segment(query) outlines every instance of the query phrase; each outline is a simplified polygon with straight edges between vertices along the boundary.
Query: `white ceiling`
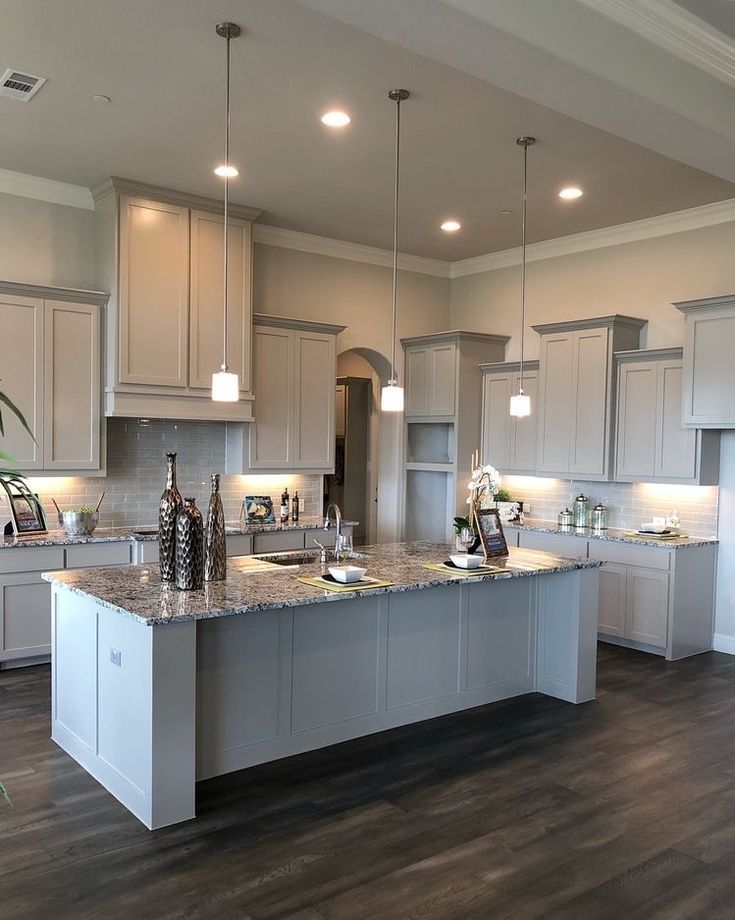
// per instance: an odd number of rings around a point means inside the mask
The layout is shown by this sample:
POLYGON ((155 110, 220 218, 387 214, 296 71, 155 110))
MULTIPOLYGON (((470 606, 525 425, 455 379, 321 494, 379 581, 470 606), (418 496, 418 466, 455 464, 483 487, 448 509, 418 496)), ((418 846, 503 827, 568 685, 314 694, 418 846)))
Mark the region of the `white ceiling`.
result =
MULTIPOLYGON (((88 186, 112 174, 216 197, 222 188, 210 171, 221 158, 224 45, 214 34, 214 22, 227 17, 243 25, 244 35, 233 44, 233 158, 243 173, 232 185, 235 201, 263 209, 265 223, 387 248, 391 243, 393 106, 384 96, 390 87, 405 86, 413 92, 404 109, 402 250, 449 261, 507 248, 519 243, 520 150, 513 143, 518 134, 533 133, 540 140, 529 156, 529 238, 534 242, 735 197, 734 184, 510 91, 464 70, 462 60, 436 61, 433 54, 403 47, 420 37, 419 22, 431 29, 431 11, 445 5, 435 0, 391 0, 394 11, 408 17, 409 34, 390 35, 390 41, 311 9, 292 0, 222 0, 216 4, 182 0, 3 0, 0 64, 48 76, 49 82, 27 105, 0 98, 0 167, 88 186), (329 132, 318 123, 319 112, 333 105, 345 106, 353 116, 353 126, 341 133, 329 132), (575 204, 562 204, 555 195, 559 186, 579 183, 587 194, 575 204), (437 224, 449 215, 463 220, 464 231, 449 238, 440 232, 437 224), (113 97, 109 106, 91 101, 95 92, 113 97), (510 218, 499 215, 503 208, 514 209, 510 218)), ((558 95, 573 97, 579 87, 563 81, 545 50, 521 91, 530 97, 540 83, 558 95)), ((492 63, 513 72, 514 61, 496 44, 492 63)), ((439 32, 441 46, 451 52, 457 37, 439 32)), ((377 0, 361 4, 365 16, 381 7, 377 0)))
POLYGON ((679 5, 711 26, 731 38, 735 39, 735 2, 731 0, 675 0, 679 5))

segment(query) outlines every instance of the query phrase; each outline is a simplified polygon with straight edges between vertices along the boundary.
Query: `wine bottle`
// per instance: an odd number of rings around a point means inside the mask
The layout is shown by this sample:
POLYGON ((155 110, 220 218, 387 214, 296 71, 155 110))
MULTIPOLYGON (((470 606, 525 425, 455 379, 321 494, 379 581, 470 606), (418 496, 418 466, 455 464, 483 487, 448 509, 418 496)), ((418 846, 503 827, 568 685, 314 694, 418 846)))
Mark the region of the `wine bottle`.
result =
POLYGON ((293 522, 299 522, 299 514, 300 512, 298 491, 296 491, 292 500, 292 507, 291 518, 293 522))
POLYGON ((280 514, 280 519, 281 523, 286 523, 289 519, 289 496, 287 487, 285 487, 281 497, 280 514))

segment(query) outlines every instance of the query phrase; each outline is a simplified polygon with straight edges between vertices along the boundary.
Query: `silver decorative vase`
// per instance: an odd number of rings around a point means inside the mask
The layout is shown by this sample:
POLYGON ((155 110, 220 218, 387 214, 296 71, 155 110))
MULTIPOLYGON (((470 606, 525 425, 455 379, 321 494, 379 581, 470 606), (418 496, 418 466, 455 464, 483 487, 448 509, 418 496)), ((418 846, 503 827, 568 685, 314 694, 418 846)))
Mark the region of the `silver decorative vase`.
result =
POLYGON ((204 528, 202 516, 195 503, 195 499, 186 497, 184 501, 184 508, 178 513, 176 521, 175 582, 177 588, 181 590, 196 590, 202 588, 204 579, 203 536, 204 528))
POLYGON ((175 578, 176 517, 183 506, 182 498, 176 484, 176 463, 177 453, 166 453, 167 467, 167 474, 166 487, 161 497, 159 508, 159 559, 161 580, 165 582, 173 582, 175 578))
POLYGON ((225 581, 227 568, 226 559, 225 513, 219 491, 220 483, 220 474, 212 474, 211 481, 211 492, 205 529, 204 546, 205 559, 204 564, 204 581, 225 581))

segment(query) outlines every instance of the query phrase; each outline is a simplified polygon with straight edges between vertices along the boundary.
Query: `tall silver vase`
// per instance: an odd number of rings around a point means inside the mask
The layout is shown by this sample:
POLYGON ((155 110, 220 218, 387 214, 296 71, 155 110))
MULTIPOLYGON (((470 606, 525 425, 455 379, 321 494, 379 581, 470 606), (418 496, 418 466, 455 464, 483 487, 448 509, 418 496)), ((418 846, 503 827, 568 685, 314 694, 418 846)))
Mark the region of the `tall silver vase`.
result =
POLYGON ((205 581, 220 581, 226 579, 226 550, 225 517, 222 501, 219 493, 220 481, 220 474, 212 474, 211 481, 211 493, 205 529, 204 548, 205 555, 204 568, 204 575, 205 581))
POLYGON ((187 497, 184 501, 184 508, 177 514, 176 525, 175 580, 177 588, 181 590, 196 590, 202 588, 204 576, 203 541, 204 526, 202 516, 195 503, 195 499, 187 497))
POLYGON ((167 467, 167 476, 166 487, 160 499, 159 512, 159 557, 161 581, 172 582, 175 578, 176 517, 183 506, 182 498, 176 484, 176 463, 177 453, 166 453, 167 467))

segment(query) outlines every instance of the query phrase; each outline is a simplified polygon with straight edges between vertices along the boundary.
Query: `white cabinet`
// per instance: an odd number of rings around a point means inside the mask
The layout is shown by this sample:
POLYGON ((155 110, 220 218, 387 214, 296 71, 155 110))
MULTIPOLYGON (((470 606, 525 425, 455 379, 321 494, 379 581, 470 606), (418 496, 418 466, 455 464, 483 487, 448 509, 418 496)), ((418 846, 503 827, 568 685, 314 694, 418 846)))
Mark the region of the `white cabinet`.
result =
POLYGON ((697 428, 730 429, 735 427, 735 401, 732 396, 735 391, 735 362, 733 358, 733 344, 735 340, 735 294, 725 296, 682 302, 674 304, 686 317, 684 353, 683 418, 684 426, 697 428))
POLYGON ((657 647, 665 647, 667 638, 669 573, 631 566, 627 568, 626 576, 625 635, 632 640, 657 647))
POLYGON ((598 632, 611 636, 622 637, 626 635, 626 581, 627 569, 623 564, 609 563, 600 568, 599 581, 598 632))
MULTIPOLYGON (((0 337, 0 365, 4 390, 24 414, 34 434, 35 442, 22 427, 14 415, 7 410, 2 414, 7 428, 2 449, 17 460, 18 468, 27 473, 61 473, 85 475, 103 472, 104 458, 101 449, 101 391, 100 320, 101 302, 87 303, 23 296, 0 292, 0 326, 6 334, 0 337)), ((60 295, 53 289, 46 289, 46 293, 60 295)))
POLYGON ((241 473, 251 470, 325 473, 334 471, 335 424, 336 336, 345 327, 258 314, 253 332, 253 375, 255 403, 255 422, 247 432, 244 425, 227 425, 227 473, 241 473))
POLYGON ((621 352, 617 354, 618 394, 615 479, 619 481, 653 481, 705 485, 717 484, 719 469, 719 432, 683 428, 681 421, 682 380, 682 348, 643 351, 621 352))
POLYGON ((429 344, 407 345, 405 351, 406 383, 406 394, 405 417, 446 417, 455 415, 457 393, 457 344, 454 340, 429 344))
POLYGON ((518 393, 520 384, 519 363, 490 364, 482 365, 483 381, 481 452, 481 462, 495 466, 501 473, 508 474, 530 475, 535 473, 537 461, 538 375, 539 362, 524 362, 523 385, 524 392, 530 397, 532 409, 530 416, 519 418, 511 416, 509 410, 511 396, 518 393))
POLYGON ((252 416, 250 339, 252 306, 251 281, 252 221, 260 212, 239 206, 232 206, 229 239, 228 300, 228 366, 240 376, 241 400, 234 403, 215 403, 210 399, 211 375, 221 368, 224 320, 223 223, 221 202, 112 178, 94 190, 96 219, 97 262, 101 283, 111 290, 105 345, 107 371, 105 409, 107 416, 140 416, 178 419, 249 420, 252 416))
POLYGON ((613 371, 613 354, 617 350, 637 348, 641 329, 645 321, 630 317, 615 315, 580 321, 539 325, 533 327, 541 336, 539 376, 538 474, 565 477, 573 476, 587 480, 607 480, 613 477, 612 450, 616 381, 613 371))

